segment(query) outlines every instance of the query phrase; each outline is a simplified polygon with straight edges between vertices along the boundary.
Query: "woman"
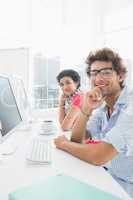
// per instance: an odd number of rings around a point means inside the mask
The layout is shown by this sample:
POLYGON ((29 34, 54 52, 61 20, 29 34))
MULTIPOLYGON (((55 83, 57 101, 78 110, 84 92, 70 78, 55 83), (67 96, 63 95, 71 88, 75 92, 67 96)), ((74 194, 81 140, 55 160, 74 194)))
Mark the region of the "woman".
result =
POLYGON ((70 69, 68 69, 60 72, 57 77, 57 80, 59 84, 62 91, 62 94, 59 101, 59 120, 62 130, 65 131, 70 130, 73 126, 76 119, 80 112, 80 107, 82 106, 83 96, 79 89, 80 85, 80 78, 79 74, 75 71, 70 69))

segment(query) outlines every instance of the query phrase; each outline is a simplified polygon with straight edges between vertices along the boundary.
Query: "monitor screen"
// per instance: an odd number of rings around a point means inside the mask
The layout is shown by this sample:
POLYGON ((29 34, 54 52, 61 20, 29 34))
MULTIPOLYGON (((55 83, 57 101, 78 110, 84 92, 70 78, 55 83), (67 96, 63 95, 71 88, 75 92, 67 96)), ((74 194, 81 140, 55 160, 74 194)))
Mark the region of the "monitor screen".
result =
POLYGON ((24 85, 23 81, 20 77, 16 76, 12 76, 10 79, 11 81, 11 85, 14 92, 15 97, 17 102, 18 107, 23 121, 27 121, 29 119, 30 105, 26 91, 24 85))
POLYGON ((1 134, 1 138, 8 135, 12 129, 16 127, 22 120, 21 116, 18 109, 16 101, 14 95, 13 91, 10 84, 9 78, 4 76, 0 75, 0 122, 1 134))

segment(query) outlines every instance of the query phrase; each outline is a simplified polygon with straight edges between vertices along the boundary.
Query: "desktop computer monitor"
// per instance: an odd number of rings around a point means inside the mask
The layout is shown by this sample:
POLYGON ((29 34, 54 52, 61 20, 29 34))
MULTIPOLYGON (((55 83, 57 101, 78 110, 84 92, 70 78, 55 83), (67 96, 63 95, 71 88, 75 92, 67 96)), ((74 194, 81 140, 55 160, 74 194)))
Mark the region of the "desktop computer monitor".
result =
POLYGON ((22 118, 18 108, 16 100, 10 83, 9 77, 3 76, 5 75, 0 75, 0 142, 2 142, 8 136, 13 132, 16 127, 17 126, 22 122, 22 118))
POLYGON ((10 78, 11 86, 13 90, 16 100, 18 107, 19 110, 22 118, 23 122, 29 122, 31 116, 30 115, 30 105, 26 90, 25 89, 24 83, 22 79, 19 76, 13 75, 10 78))

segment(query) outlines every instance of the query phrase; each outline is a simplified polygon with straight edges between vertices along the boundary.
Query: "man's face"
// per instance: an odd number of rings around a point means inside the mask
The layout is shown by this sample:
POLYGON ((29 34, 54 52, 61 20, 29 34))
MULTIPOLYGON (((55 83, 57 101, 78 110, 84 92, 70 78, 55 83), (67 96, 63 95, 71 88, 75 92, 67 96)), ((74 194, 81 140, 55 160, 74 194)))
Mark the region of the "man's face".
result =
POLYGON ((117 74, 115 70, 114 70, 111 62, 99 61, 94 61, 96 62, 92 63, 90 73, 90 80, 92 88, 97 86, 100 87, 101 91, 102 91, 103 95, 105 95, 109 96, 114 94, 121 89, 120 87, 120 83, 122 80, 121 76, 117 74))

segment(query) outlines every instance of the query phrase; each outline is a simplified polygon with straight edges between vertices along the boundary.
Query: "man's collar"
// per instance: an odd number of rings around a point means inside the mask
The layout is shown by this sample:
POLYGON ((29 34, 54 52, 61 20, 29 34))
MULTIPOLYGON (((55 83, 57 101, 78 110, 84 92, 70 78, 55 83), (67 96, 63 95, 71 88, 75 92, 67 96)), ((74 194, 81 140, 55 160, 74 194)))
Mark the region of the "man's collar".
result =
MULTIPOLYGON (((114 106, 115 109, 117 106, 122 106, 120 105, 126 106, 126 102, 128 102, 126 100, 128 96, 128 89, 126 85, 122 90, 119 97, 118 98, 114 106)), ((105 111, 107 109, 107 105, 106 102, 99 108, 103 111, 105 111)))
POLYGON ((126 100, 128 96, 128 89, 126 85, 122 90, 119 97, 116 102, 115 105, 115 106, 118 105, 125 105, 127 101, 126 100))

